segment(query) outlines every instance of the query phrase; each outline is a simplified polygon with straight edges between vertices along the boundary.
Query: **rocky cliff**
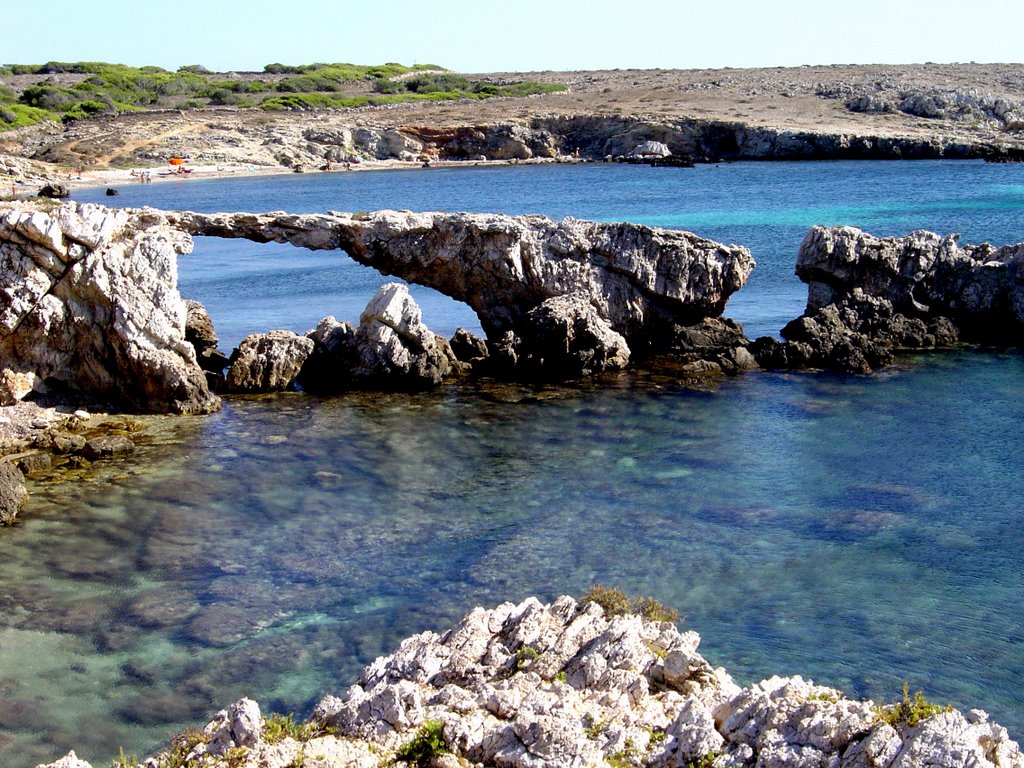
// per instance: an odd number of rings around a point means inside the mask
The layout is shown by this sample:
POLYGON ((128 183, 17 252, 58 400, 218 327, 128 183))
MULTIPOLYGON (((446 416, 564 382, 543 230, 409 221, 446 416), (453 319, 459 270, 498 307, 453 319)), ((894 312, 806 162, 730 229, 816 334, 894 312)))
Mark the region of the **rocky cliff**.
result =
MULTIPOLYGON (((562 597, 547 606, 534 598, 492 609, 476 608, 444 634, 426 632, 404 640, 392 655, 376 659, 342 696, 324 696, 307 724, 286 723, 279 717, 263 717, 256 702, 245 698, 220 713, 202 730, 182 737, 145 765, 194 765, 209 768, 264 768, 348 766, 370 768, 397 763, 420 766, 499 766, 506 768, 670 767, 741 768, 1023 768, 1024 760, 1016 743, 980 709, 963 713, 929 704, 917 696, 891 706, 848 698, 843 692, 796 677, 774 677, 744 688, 698 653, 699 635, 633 614, 609 615, 598 605, 562 597)), ((85 768, 73 753, 47 768, 85 768)))
POLYGON ((209 412, 219 407, 219 400, 210 393, 192 347, 184 338, 186 308, 177 290, 177 255, 191 251, 190 237, 171 227, 161 215, 144 211, 110 210, 97 205, 12 204, 0 205, 0 385, 0 402, 7 404, 26 395, 31 389, 67 388, 114 401, 133 409, 182 413, 209 412))
POLYGON ((921 230, 902 237, 879 238, 852 227, 814 227, 807 234, 797 257, 796 273, 808 286, 808 301, 804 314, 784 327, 785 346, 761 340, 755 347, 759 362, 768 367, 802 367, 811 365, 862 372, 888 363, 894 349, 925 349, 951 345, 960 340, 985 344, 1021 344, 1024 339, 1024 243, 997 248, 988 244, 959 246, 957 235, 941 236, 921 230))

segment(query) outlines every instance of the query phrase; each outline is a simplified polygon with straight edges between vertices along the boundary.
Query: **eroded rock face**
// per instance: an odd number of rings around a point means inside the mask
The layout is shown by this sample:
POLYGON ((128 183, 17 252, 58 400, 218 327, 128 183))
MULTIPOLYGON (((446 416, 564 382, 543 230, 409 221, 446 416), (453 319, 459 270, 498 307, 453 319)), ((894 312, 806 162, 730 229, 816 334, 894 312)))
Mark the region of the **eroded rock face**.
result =
POLYGON ((261 393, 287 390, 291 388, 314 347, 312 340, 284 330, 274 330, 264 334, 251 334, 243 339, 234 355, 226 379, 227 391, 239 393, 261 393))
POLYGON ((687 324, 722 313, 729 296, 743 285, 755 264, 746 248, 718 244, 689 233, 622 223, 606 224, 568 218, 558 223, 541 216, 380 211, 368 214, 333 213, 320 215, 167 212, 172 223, 191 234, 285 242, 311 249, 342 249, 358 262, 415 283, 436 289, 474 308, 489 339, 499 339, 545 300, 576 293, 584 295, 598 316, 631 344, 633 339, 657 337, 675 324, 687 324))
POLYGON ((796 273, 808 286, 808 302, 804 315, 788 324, 782 332, 786 345, 761 338, 752 348, 762 367, 780 368, 815 366, 863 373, 889 363, 894 349, 927 349, 949 346, 961 339, 985 343, 1020 344, 1024 336, 1024 243, 996 248, 988 244, 960 247, 956 235, 943 237, 921 230, 899 238, 878 238, 851 227, 813 227, 806 237, 799 252, 796 273))
POLYGON ((31 377, 115 401, 129 408, 151 411, 185 413, 209 412, 219 407, 219 400, 210 393, 192 347, 184 340, 185 306, 177 290, 177 255, 191 252, 191 238, 170 226, 158 212, 115 210, 84 204, 45 206, 28 203, 0 204, 0 360, 7 377, 31 377))

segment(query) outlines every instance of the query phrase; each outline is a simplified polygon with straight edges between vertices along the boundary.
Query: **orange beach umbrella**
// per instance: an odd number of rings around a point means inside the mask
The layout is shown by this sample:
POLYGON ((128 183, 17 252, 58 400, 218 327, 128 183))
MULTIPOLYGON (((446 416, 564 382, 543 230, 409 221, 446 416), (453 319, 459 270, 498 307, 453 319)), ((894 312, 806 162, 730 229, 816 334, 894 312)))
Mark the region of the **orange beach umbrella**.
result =
POLYGON ((185 161, 181 158, 176 157, 172 157, 168 162, 172 165, 179 166, 183 165, 185 161))

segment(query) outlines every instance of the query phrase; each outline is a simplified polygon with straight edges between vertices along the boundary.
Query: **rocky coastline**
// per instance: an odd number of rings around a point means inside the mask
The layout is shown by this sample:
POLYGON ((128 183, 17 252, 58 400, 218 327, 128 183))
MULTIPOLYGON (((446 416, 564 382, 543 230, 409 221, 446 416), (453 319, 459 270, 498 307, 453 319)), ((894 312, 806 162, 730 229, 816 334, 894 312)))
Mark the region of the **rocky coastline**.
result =
MULTIPOLYGON (((723 668, 716 668, 698 652, 700 635, 678 630, 670 611, 648 599, 623 604, 615 590, 604 589, 595 597, 578 601, 565 595, 546 605, 536 598, 473 610, 445 633, 426 632, 405 639, 391 655, 377 658, 342 695, 324 695, 307 722, 297 724, 291 716, 264 714, 256 702, 245 698, 220 711, 203 729, 191 729, 174 738, 167 749, 138 763, 147 768, 274 768, 403 765, 439 768, 498 766, 505 768, 641 767, 697 766, 714 768, 1020 768, 1024 763, 1018 744, 982 710, 959 711, 930 703, 920 693, 892 703, 861 701, 799 677, 775 677, 740 687, 723 668)), ((91 768, 73 753, 40 768, 91 768)))
MULTIPOLYGON (((322 395, 358 389, 418 391, 467 375, 529 381, 574 380, 656 359, 669 361, 682 378, 755 371, 821 369, 863 374, 889 364, 900 351, 946 348, 961 343, 1020 345, 1024 328, 1024 245, 959 245, 957 237, 918 231, 900 238, 878 238, 851 227, 811 228, 797 256, 796 274, 809 286, 807 308, 775 337, 751 340, 723 313, 730 295, 741 288, 756 265, 745 247, 717 243, 686 232, 535 216, 381 211, 361 214, 200 213, 25 201, 0 205, 0 399, 7 423, 26 396, 99 402, 118 412, 208 413, 221 407, 218 393, 255 393, 299 388, 322 395), (486 334, 482 340, 462 330, 449 340, 430 332, 404 284, 388 283, 371 299, 357 326, 327 316, 304 336, 279 329, 247 337, 230 356, 218 349, 214 323, 199 303, 184 300, 177 291, 177 258, 192 251, 192 235, 283 242, 307 249, 337 249, 383 273, 437 289, 475 309, 486 334)), ((6 460, 1 518, 11 523, 26 501, 15 465, 48 463, 122 455, 132 448, 125 434, 117 445, 90 448, 73 432, 82 419, 65 415, 61 424, 28 441, 3 441, 6 460)))

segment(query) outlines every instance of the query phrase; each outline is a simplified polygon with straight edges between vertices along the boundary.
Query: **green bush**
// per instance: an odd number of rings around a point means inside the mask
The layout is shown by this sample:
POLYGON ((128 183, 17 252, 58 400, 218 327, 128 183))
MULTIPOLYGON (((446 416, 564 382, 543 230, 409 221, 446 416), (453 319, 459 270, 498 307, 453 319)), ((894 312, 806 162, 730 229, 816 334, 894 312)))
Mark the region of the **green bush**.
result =
POLYGON ((649 621, 657 621, 676 622, 680 620, 680 615, 678 610, 668 607, 651 597, 638 597, 631 599, 619 588, 600 585, 593 585, 581 599, 582 603, 595 603, 601 606, 606 616, 610 617, 631 614, 636 614, 649 621))
POLYGON ((909 683, 904 681, 902 691, 902 700, 891 704, 883 705, 874 709, 879 718, 895 728, 902 726, 913 727, 922 720, 940 713, 952 711, 951 705, 942 706, 927 701, 921 691, 916 692, 912 698, 909 694, 909 683))
POLYGON ((451 752, 443 735, 443 722, 439 720, 427 720, 412 739, 399 747, 395 754, 395 760, 406 763, 417 768, 427 768, 432 758, 438 755, 451 752))
POLYGON ((6 130, 25 126, 47 120, 60 120, 59 115, 49 111, 20 104, 14 104, 4 107, 0 115, 0 130, 6 130))

